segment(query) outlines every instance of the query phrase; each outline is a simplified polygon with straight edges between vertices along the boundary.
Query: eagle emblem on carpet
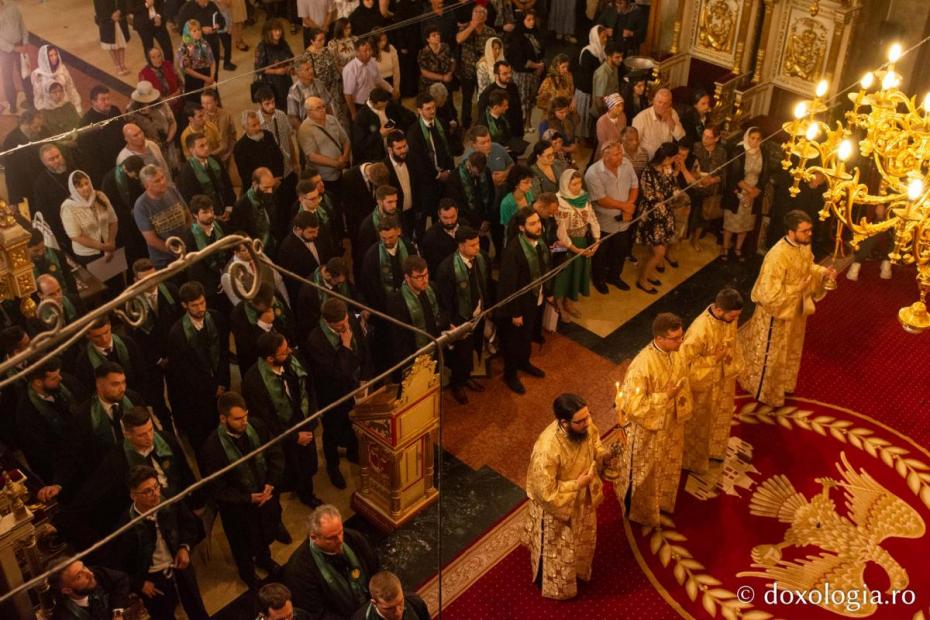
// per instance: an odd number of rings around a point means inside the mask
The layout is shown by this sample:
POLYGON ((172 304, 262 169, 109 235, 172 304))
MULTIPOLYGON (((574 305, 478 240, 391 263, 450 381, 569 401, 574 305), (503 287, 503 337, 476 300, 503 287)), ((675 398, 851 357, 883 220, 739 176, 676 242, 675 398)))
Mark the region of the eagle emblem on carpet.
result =
MULTIPOLYGON (((781 586, 803 592, 820 591, 827 587, 843 591, 861 590, 866 587, 865 570, 868 562, 874 562, 886 572, 892 590, 903 590, 910 584, 907 572, 880 543, 891 537, 920 538, 927 532, 924 520, 914 508, 881 485, 863 469, 856 470, 850 465, 844 451, 836 467, 841 479, 817 478, 816 482, 822 487, 822 492, 809 499, 797 490, 786 476, 778 475, 765 480, 753 493, 749 507, 751 515, 772 518, 789 525, 782 543, 757 545, 751 552, 753 567, 764 570, 739 572, 737 577, 757 577, 774 580, 781 586), (801 548, 814 545, 825 551, 798 561, 782 559, 782 551, 789 547, 801 548), (831 492, 836 489, 842 490, 847 516, 839 514, 831 492)), ((828 598, 820 598, 820 606, 840 614, 861 617, 871 616, 876 610, 878 605, 867 600, 855 611, 849 610, 847 605, 828 598)))

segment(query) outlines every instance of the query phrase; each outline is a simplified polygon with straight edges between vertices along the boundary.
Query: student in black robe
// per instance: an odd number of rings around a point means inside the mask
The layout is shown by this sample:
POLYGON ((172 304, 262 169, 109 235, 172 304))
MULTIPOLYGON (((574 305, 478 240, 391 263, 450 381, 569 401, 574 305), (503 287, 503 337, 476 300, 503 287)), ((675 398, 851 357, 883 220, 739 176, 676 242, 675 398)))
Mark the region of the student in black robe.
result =
POLYGON ((360 282, 361 271, 366 254, 371 247, 379 242, 379 223, 386 215, 395 215, 400 222, 401 215, 398 210, 399 192, 395 186, 389 185, 381 185, 375 189, 376 207, 362 221, 359 227, 357 235, 353 238, 353 259, 355 270, 356 282, 360 282))
POLYGON ((226 167, 220 162, 209 154, 209 147, 206 137, 200 133, 191 133, 186 138, 185 143, 192 156, 181 166, 177 186, 179 191, 184 199, 189 203, 193 195, 202 194, 209 196, 222 212, 227 207, 232 207, 236 201, 235 193, 226 167))
POLYGON ((378 227, 379 241, 368 248, 361 267, 360 276, 357 280, 360 284, 365 303, 380 311, 384 311, 386 307, 386 298, 388 294, 399 289, 403 281, 402 263, 406 256, 417 254, 417 250, 413 243, 401 236, 400 222, 395 214, 379 218, 378 227))
MULTIPOLYGON (((305 278, 318 268, 325 260, 321 251, 317 244, 320 231, 320 222, 316 215, 307 211, 299 211, 293 220, 292 230, 282 241, 277 254, 276 263, 283 268, 305 278)), ((297 300, 301 282, 291 277, 285 277, 284 281, 288 291, 289 299, 297 300)))
POLYGON ((168 391, 178 429, 186 434, 195 451, 203 443, 215 425, 214 411, 217 397, 230 388, 229 339, 225 318, 215 310, 209 309, 203 286, 199 282, 191 281, 181 286, 178 299, 186 313, 172 325, 168 336, 167 351, 168 358, 167 375, 168 391))
MULTIPOLYGON (((206 258, 191 265, 188 269, 188 275, 203 286, 208 306, 227 317, 231 309, 228 297, 223 293, 221 281, 224 270, 230 258, 230 251, 215 252, 206 258)), ((218 221, 214 203, 208 196, 201 194, 192 197, 189 203, 193 218, 191 228, 182 236, 189 251, 198 251, 223 238, 225 234, 222 223, 218 221)))
POLYGON ((487 157, 483 152, 473 151, 458 165, 453 173, 449 175, 444 186, 443 197, 455 201, 459 209, 459 216, 463 223, 467 223, 476 229, 488 230, 494 208, 495 192, 491 173, 487 166, 487 157))
POLYGON ((320 259, 321 264, 336 256, 341 256, 343 252, 342 239, 344 238, 343 225, 339 218, 339 214, 335 212, 329 207, 323 204, 324 195, 319 192, 317 184, 307 179, 298 182, 296 187, 297 199, 291 214, 286 224, 286 230, 284 236, 290 231, 294 219, 299 212, 306 212, 317 217, 319 224, 319 230, 315 243, 320 259))
POLYGON ((369 582, 369 590, 371 598, 368 604, 364 605, 353 614, 350 620, 367 620, 376 617, 410 620, 430 620, 431 616, 425 601, 413 592, 404 591, 399 578, 390 571, 383 570, 373 575, 369 582))
POLYGON ((439 265, 443 260, 455 252, 458 246, 455 236, 457 230, 460 226, 457 207, 454 201, 445 198, 440 200, 438 210, 438 219, 425 233, 419 245, 421 254, 427 262, 431 273, 435 275, 439 265))
POLYGON ((130 264, 140 258, 145 258, 149 256, 147 243, 136 225, 132 215, 133 208, 140 195, 145 191, 138 176, 145 163, 144 159, 137 155, 131 155, 107 172, 103 178, 101 190, 108 197, 121 225, 117 227, 116 246, 125 248, 127 260, 130 264))
POLYGON ((33 275, 37 278, 44 273, 50 275, 58 281, 66 296, 76 296, 78 292, 75 278, 63 252, 46 246, 41 232, 35 229, 31 229, 32 233, 28 246, 28 250, 33 266, 33 275))
POLYGON ((441 196, 444 182, 455 168, 448 137, 445 130, 437 119, 436 102, 432 95, 424 93, 417 97, 416 105, 419 117, 408 129, 406 133, 408 148, 407 161, 412 177, 412 182, 416 189, 419 208, 417 214, 417 240, 425 228, 426 217, 435 217, 435 210, 441 196))
POLYGON ((348 280, 348 267, 345 260, 339 256, 331 259, 312 273, 309 278, 313 282, 325 290, 321 290, 316 287, 306 283, 301 286, 296 303, 295 319, 296 327, 295 331, 300 343, 304 343, 307 337, 317 326, 320 319, 322 306, 329 297, 328 291, 333 291, 360 302, 360 295, 348 280))
MULTIPOLYGON (((390 294, 387 299, 387 313, 394 318, 408 325, 412 325, 437 338, 448 327, 448 321, 438 302, 438 297, 435 290, 429 281, 429 271, 425 260, 418 256, 407 256, 403 262, 404 282, 398 290, 390 294)), ((390 325, 391 364, 399 362, 430 342, 427 337, 396 325, 390 325)))
MULTIPOLYGON (((290 427, 314 413, 316 409, 309 375, 298 357, 294 355, 285 337, 275 332, 261 334, 257 343, 259 358, 242 379, 242 393, 249 406, 249 413, 263 421, 271 434, 277 436, 283 434, 290 427)), ((315 420, 298 431, 290 434, 282 444, 285 461, 285 482, 291 487, 283 490, 294 490, 302 503, 314 508, 323 502, 315 496, 313 480, 318 468, 318 461, 315 437, 317 424, 315 420)))
POLYGON ((362 221, 376 208, 375 190, 382 185, 388 185, 388 170, 383 161, 362 163, 344 171, 341 181, 343 212, 345 217, 348 236, 354 241, 357 237, 358 231, 362 221))
POLYGON ((106 568, 102 566, 87 566, 80 560, 74 560, 48 580, 56 599, 52 620, 109 620, 115 617, 113 611, 127 609, 130 605, 128 576, 123 572, 106 568))
MULTIPOLYGON (((276 575, 281 567, 272 559, 268 545, 275 539, 286 544, 292 541, 281 520, 281 510, 277 488, 281 483, 284 467, 284 460, 280 445, 274 445, 217 480, 210 488, 210 492, 219 509, 226 535, 241 579, 252 589, 257 587, 256 565, 276 575)), ((205 476, 224 467, 267 442, 271 438, 260 419, 249 419, 246 401, 237 393, 229 391, 218 399, 219 425, 208 438, 198 454, 201 471, 205 476)))
POLYGON ((275 179, 269 169, 265 167, 257 167, 249 178, 251 184, 249 188, 243 192, 230 214, 229 223, 231 230, 242 231, 252 238, 261 240, 264 246, 263 251, 270 256, 275 256, 277 240, 274 234, 272 221, 277 208, 274 196, 275 179))
POLYGON ((285 336, 289 342, 297 342, 294 338, 294 320, 289 308, 275 292, 274 284, 263 279, 254 299, 241 301, 233 311, 231 318, 231 331, 235 339, 239 371, 244 375, 258 358, 257 341, 261 334, 273 330, 285 336))
POLYGON ((148 397, 150 387, 147 381, 146 364, 134 339, 126 335, 116 335, 113 331, 109 316, 103 316, 92 323, 85 334, 86 342, 75 344, 75 355, 73 363, 74 373, 78 380, 87 385, 93 383, 96 368, 105 362, 113 362, 119 364, 125 374, 127 383, 130 388, 148 397))

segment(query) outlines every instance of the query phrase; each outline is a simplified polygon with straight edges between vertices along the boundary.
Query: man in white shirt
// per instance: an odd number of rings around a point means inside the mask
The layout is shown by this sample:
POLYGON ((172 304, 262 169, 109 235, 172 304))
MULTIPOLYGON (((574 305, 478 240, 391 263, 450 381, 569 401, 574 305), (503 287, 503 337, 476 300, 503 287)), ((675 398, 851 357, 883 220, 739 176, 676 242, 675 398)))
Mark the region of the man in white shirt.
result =
POLYGON ((607 284, 611 284, 624 291, 630 288, 621 278, 624 260, 631 241, 630 223, 633 217, 638 191, 638 181, 631 162, 625 157, 621 143, 609 141, 602 145, 603 157, 585 172, 585 181, 600 227, 602 241, 594 257, 592 268, 592 281, 596 290, 602 294, 608 294, 607 284))
POLYGON ((641 145, 651 158, 662 143, 683 139, 685 132, 677 113, 672 106, 672 92, 667 88, 662 88, 657 91, 653 98, 652 106, 641 111, 633 120, 632 125, 638 131, 641 145))
POLYGON ((356 117, 357 111, 357 106, 363 106, 368 99, 372 89, 378 86, 393 94, 393 88, 381 76, 377 64, 370 62, 372 53, 370 40, 365 39, 358 39, 355 44, 356 58, 346 64, 342 71, 343 81, 343 92, 353 121, 356 117))
POLYGON ((119 153, 116 161, 117 165, 132 155, 137 155, 143 158, 147 165, 152 164, 158 166, 164 173, 168 181, 172 181, 170 169, 164 156, 158 144, 146 138, 144 133, 140 127, 133 123, 126 123, 123 127, 123 135, 126 145, 119 153))

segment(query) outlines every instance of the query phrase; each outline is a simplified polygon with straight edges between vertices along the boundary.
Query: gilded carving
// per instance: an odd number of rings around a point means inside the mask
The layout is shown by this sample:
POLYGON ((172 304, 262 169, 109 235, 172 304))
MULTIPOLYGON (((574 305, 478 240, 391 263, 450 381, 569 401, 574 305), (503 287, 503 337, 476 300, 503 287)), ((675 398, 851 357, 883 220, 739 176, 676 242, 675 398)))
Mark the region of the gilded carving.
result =
POLYGON ((731 52, 737 21, 737 9, 727 0, 710 0, 703 5, 700 19, 699 36, 699 42, 701 46, 720 52, 731 52))
POLYGON ((803 17, 796 20, 792 26, 788 39, 783 64, 783 71, 786 76, 799 78, 812 83, 818 79, 827 49, 827 29, 823 24, 812 18, 803 17))

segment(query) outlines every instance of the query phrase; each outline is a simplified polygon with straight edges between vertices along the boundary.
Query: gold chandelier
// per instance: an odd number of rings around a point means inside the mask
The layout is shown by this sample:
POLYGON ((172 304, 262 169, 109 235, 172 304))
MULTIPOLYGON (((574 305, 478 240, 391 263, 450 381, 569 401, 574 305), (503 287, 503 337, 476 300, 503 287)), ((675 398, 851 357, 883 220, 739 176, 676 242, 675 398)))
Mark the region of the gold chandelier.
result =
POLYGON ((781 166, 793 176, 792 196, 798 195, 800 181, 810 181, 816 172, 824 174, 827 184, 820 220, 835 216, 840 226, 852 231, 851 245, 855 250, 867 238, 888 231, 893 235, 893 247, 887 257, 893 264, 916 265, 919 301, 900 309, 898 315, 902 328, 911 333, 920 333, 930 328, 930 317, 926 304, 930 286, 930 139, 930 93, 920 102, 899 90, 902 78, 893 67, 902 54, 901 44, 895 44, 890 47, 886 68, 867 73, 861 80, 858 92, 848 93, 854 109, 845 113, 845 124, 838 120, 834 129, 817 117, 828 111, 823 99, 829 89, 826 80, 817 85, 814 99, 798 103, 794 110, 794 119, 782 126, 791 138, 782 146, 786 154, 781 166), (857 151, 860 157, 870 161, 881 178, 872 188, 860 181, 860 167, 846 168, 857 151), (867 210, 874 212, 871 222, 866 216, 867 210))

